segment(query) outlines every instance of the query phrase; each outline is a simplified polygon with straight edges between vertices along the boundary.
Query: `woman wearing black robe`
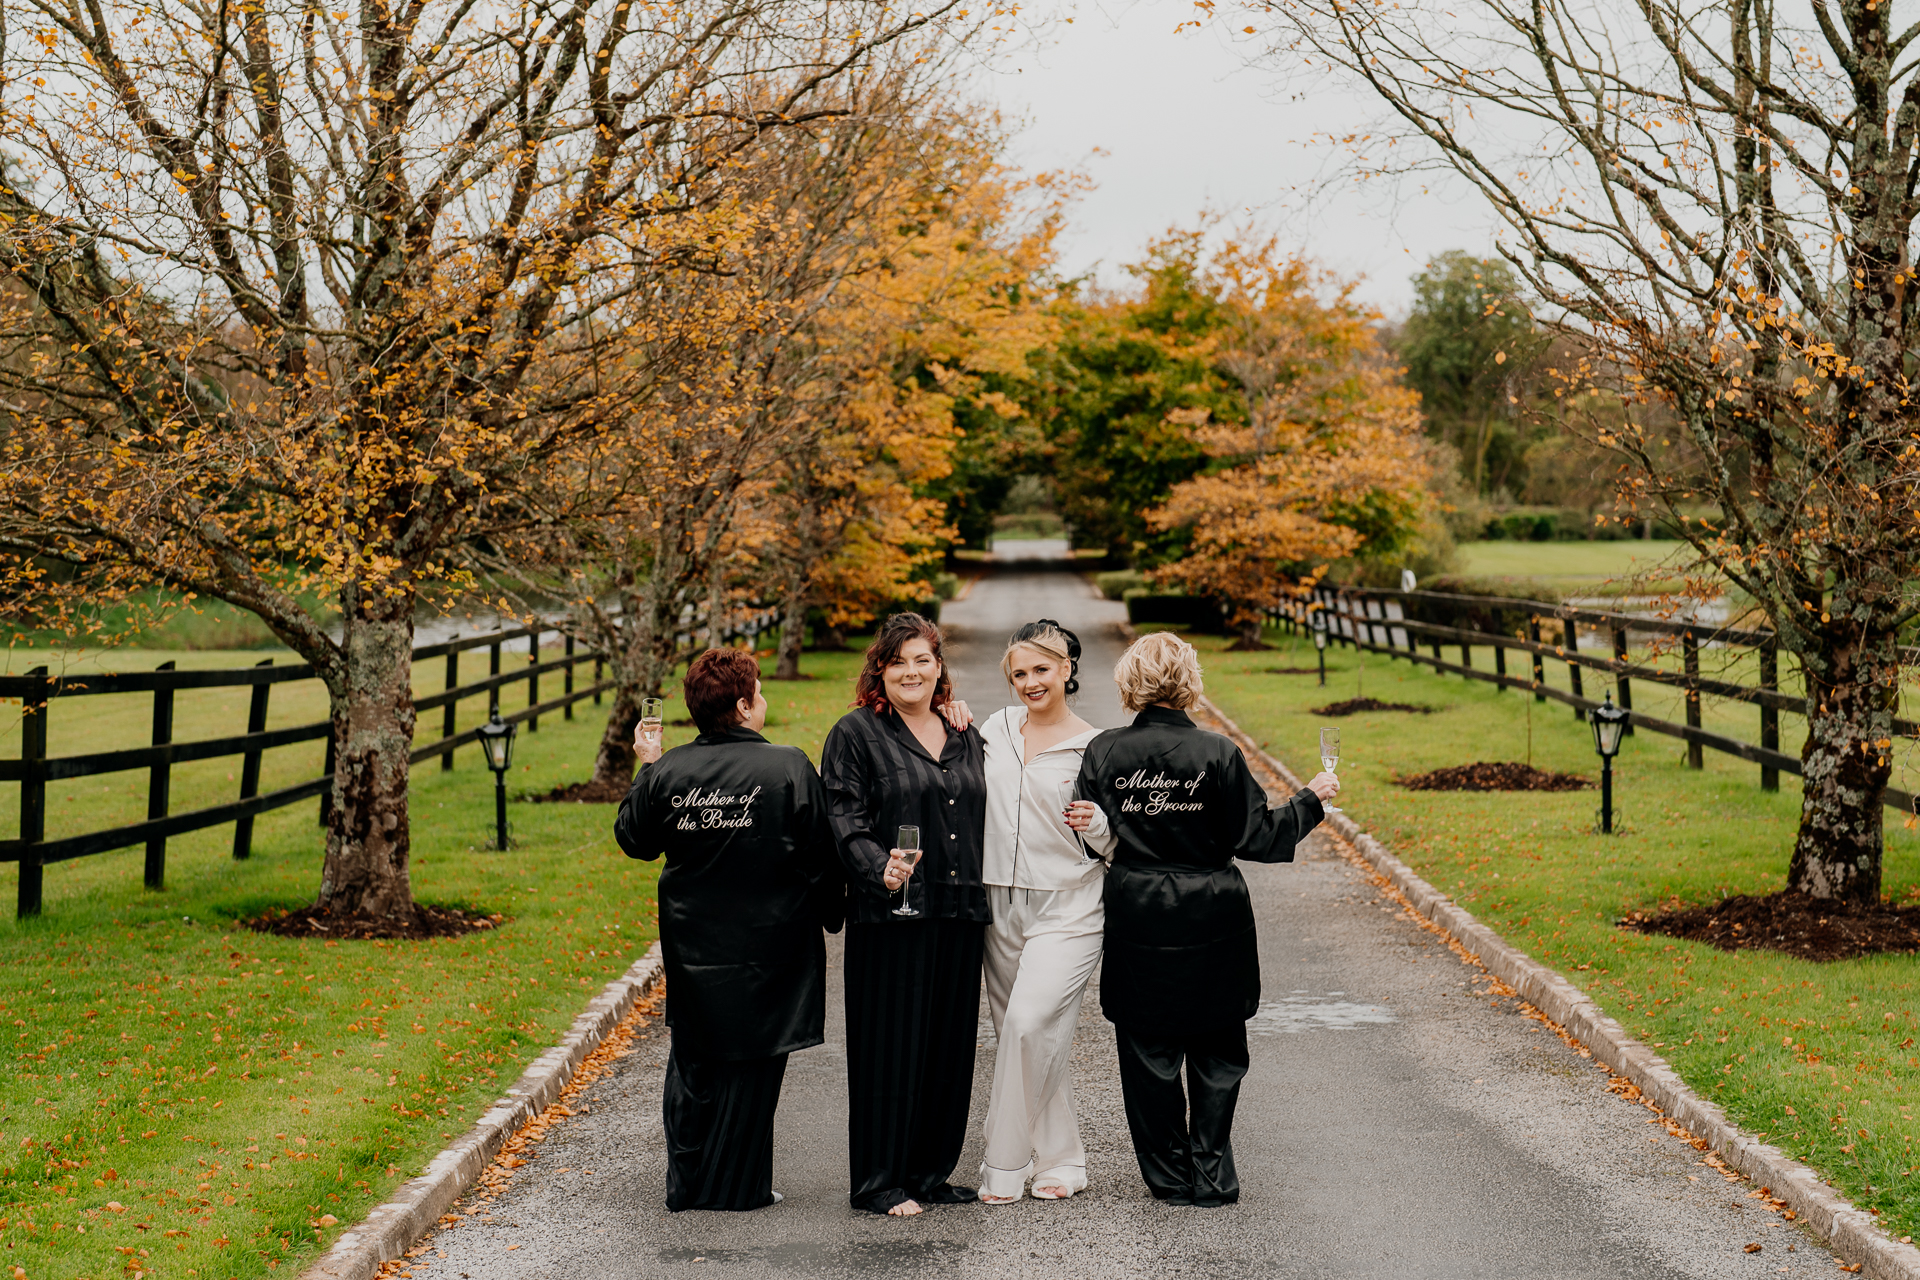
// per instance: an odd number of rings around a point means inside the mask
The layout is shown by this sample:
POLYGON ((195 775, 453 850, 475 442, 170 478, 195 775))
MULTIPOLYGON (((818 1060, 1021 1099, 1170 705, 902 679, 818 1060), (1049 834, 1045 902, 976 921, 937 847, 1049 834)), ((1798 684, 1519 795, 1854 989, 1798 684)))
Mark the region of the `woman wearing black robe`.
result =
POLYGON ((615 837, 630 858, 667 857, 657 890, 671 1042, 664 1086, 663 1118, 669 1154, 666 1199, 668 1209, 752 1210, 781 1199, 771 1186, 773 1120, 789 1053, 824 1042, 824 928, 839 930, 844 893, 820 779, 802 751, 769 743, 759 734, 767 713, 754 658, 742 650, 710 650, 694 659, 683 687, 688 707, 701 732, 694 742, 660 755, 658 741, 635 739, 645 765, 617 814, 615 837))
POLYGON ((991 917, 983 881, 985 802, 984 745, 977 729, 955 729, 942 714, 952 698, 936 626, 915 613, 889 617, 869 649, 857 686, 857 706, 830 731, 821 756, 833 830, 849 884, 844 971, 848 1055, 851 1203, 857 1208, 900 1216, 919 1214, 926 1205, 972 1202, 976 1192, 948 1183, 965 1139, 971 1097, 985 931, 991 917), (924 856, 910 869, 892 848, 900 825, 918 826, 924 856), (892 913, 903 899, 920 914, 903 917, 892 913))
POLYGON ((1201 695, 1201 671, 1193 646, 1166 632, 1137 640, 1114 669, 1122 704, 1138 714, 1130 726, 1096 735, 1085 749, 1077 792, 1105 811, 1118 839, 1104 886, 1105 947, 1100 985, 1102 1012, 1115 1027, 1124 1105, 1140 1170, 1154 1197, 1173 1203, 1213 1207, 1239 1199, 1230 1135, 1239 1086, 1250 1064, 1245 1025, 1260 1003, 1259 961, 1250 893, 1234 861, 1292 862, 1296 844, 1323 818, 1322 802, 1338 792, 1337 778, 1322 772, 1290 800, 1273 809, 1232 740, 1197 727, 1186 713, 1201 695))

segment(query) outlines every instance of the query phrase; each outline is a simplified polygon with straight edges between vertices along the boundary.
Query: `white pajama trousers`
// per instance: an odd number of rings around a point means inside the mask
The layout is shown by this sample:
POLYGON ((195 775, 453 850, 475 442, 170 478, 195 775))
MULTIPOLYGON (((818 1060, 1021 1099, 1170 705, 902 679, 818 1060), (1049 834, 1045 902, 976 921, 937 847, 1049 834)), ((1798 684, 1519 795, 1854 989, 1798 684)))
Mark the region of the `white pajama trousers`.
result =
POLYGON ((988 886, 994 918, 985 938, 984 985, 998 1044, 986 1128, 981 1194, 1019 1198, 1028 1180, 1061 1183, 1076 1192, 1087 1187, 1086 1158, 1073 1105, 1070 1058, 1085 988, 1101 956, 1104 919, 1101 879, 1058 892, 1026 889, 988 886))

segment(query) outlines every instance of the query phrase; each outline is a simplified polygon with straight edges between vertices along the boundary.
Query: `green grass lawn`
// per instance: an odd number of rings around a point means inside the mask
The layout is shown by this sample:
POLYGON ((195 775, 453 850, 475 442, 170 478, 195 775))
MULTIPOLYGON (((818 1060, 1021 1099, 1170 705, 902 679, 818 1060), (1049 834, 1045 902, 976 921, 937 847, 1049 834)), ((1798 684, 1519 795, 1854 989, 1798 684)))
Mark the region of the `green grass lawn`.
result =
POLYGON ((1675 578, 1677 569, 1692 560, 1692 549, 1684 542, 1623 540, 1545 542, 1479 541, 1460 544, 1462 573, 1472 577, 1533 579, 1565 591, 1585 586, 1598 586, 1608 579, 1626 579, 1636 575, 1649 575, 1660 582, 1675 578))
MULTIPOLYGON (((1619 930, 1614 922, 1630 911, 1782 889, 1798 818, 1798 780, 1784 776, 1778 794, 1761 791, 1757 767, 1708 751, 1703 771, 1685 769, 1679 741, 1646 733, 1628 739, 1616 768, 1616 800, 1628 830, 1611 838, 1593 834, 1598 792, 1477 794, 1406 791, 1391 779, 1447 765, 1531 758, 1535 766, 1598 776, 1589 730, 1564 706, 1377 656, 1330 649, 1327 689, 1312 676, 1269 674, 1263 668, 1314 665, 1311 644, 1284 641, 1275 653, 1226 654, 1218 641, 1203 638, 1209 695, 1253 737, 1303 775, 1314 770, 1318 727, 1342 725, 1342 806, 1414 869, 1519 946, 1566 975, 1632 1032, 1653 1045, 1704 1096, 1722 1104, 1736 1122, 1813 1165, 1900 1236, 1920 1230, 1920 1120, 1920 955, 1817 964, 1762 951, 1736 953, 1619 930), (1378 699, 1434 707, 1433 714, 1367 713, 1332 723, 1310 710, 1361 692, 1378 699)), ((1904 902, 1920 896, 1920 836, 1889 811, 1884 890, 1904 902)), ((1708 698, 1706 722, 1728 721, 1752 741, 1757 711, 1720 709, 1708 698)), ((1677 721, 1678 698, 1636 684, 1635 703, 1677 721)), ((1792 751, 1801 731, 1797 719, 1783 716, 1782 741, 1792 751)), ((1913 786, 1914 761, 1909 742, 1899 785, 1913 786)), ((1550 679, 1564 688, 1564 667, 1550 679)))
MULTIPOLYGON (((310 801, 260 818, 250 861, 232 862, 226 826, 171 841, 166 891, 144 892, 138 848, 48 868, 45 915, 24 923, 11 919, 16 868, 0 864, 0 1027, 10 1027, 12 1069, 0 1072, 0 1267, 32 1277, 180 1276, 245 1277, 295 1270, 478 1117, 535 1055, 554 1042, 602 985, 627 967, 656 936, 655 865, 625 859, 611 840, 611 807, 513 804, 513 850, 491 852, 492 781, 475 752, 463 752, 455 771, 418 770, 412 798, 414 887, 419 900, 502 913, 498 932, 422 943, 312 943, 252 934, 236 922, 270 908, 312 901, 323 847, 310 801)), ((769 737, 817 753, 826 731, 844 710, 858 655, 807 655, 812 681, 769 685, 769 737)), ((519 738, 513 788, 531 794, 587 776, 602 722, 588 703, 570 724, 555 715, 519 738)), ((99 697, 57 703, 51 726, 55 752, 145 740, 144 699, 99 697)), ((91 780, 117 788, 61 801, 63 832, 125 821, 119 787, 144 785, 143 774, 91 780)), ((233 732, 228 691, 181 693, 177 738, 233 732)), ((200 806, 229 794, 223 761, 217 775, 175 775, 176 807, 200 806)), ((290 722, 319 713, 284 685, 274 695, 290 722)), ((314 759, 269 761, 289 781, 318 771, 314 759)), ((438 688, 439 664, 425 664, 421 688, 438 688)), ((195 665, 223 665, 218 654, 194 654, 195 665)), ((669 747, 694 731, 669 728, 669 747)))

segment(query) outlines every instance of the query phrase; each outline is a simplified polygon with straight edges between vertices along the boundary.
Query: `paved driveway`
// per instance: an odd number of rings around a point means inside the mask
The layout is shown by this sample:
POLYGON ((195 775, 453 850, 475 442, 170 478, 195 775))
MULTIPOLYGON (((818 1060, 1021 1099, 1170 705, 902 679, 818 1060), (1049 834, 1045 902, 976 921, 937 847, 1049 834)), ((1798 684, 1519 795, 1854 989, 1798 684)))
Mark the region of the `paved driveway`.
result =
MULTIPOLYGON (((1654 1122, 1649 1111, 1605 1093, 1606 1075, 1486 988, 1484 979, 1376 893, 1362 874, 1316 839, 1293 866, 1246 866, 1259 917, 1266 1001, 1252 1028, 1252 1060, 1235 1131, 1243 1201, 1218 1211, 1161 1206, 1143 1191, 1128 1146, 1109 1028, 1089 997, 1076 1043, 1077 1083, 1093 1185, 1070 1202, 942 1208, 904 1221, 854 1213, 846 1205, 844 1061, 835 947, 827 1045, 793 1056, 779 1118, 775 1181, 786 1203, 746 1215, 664 1212, 659 1092, 667 1042, 657 1029, 593 1091, 590 1112, 557 1129, 488 1216, 439 1234, 428 1257, 435 1280, 588 1280, 666 1276, 1219 1277, 1433 1277, 1595 1280, 1831 1274, 1831 1255, 1767 1212, 1654 1122)), ((1079 630, 1088 648, 1083 714, 1102 727, 1120 722, 1107 673, 1120 648, 1119 607, 1093 598, 1079 578, 1040 570, 987 577, 949 613, 952 661, 962 692, 982 716, 1006 701, 996 669, 1006 633, 1030 618, 1049 615, 1079 630)), ((974 1182, 993 1044, 982 1011, 973 1136, 955 1181, 974 1182)))

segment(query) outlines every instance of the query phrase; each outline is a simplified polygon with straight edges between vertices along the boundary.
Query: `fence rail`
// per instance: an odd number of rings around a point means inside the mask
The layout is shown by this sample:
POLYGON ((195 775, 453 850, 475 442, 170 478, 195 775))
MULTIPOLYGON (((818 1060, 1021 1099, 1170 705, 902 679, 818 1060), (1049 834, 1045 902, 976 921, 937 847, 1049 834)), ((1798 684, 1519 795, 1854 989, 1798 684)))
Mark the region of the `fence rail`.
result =
MULTIPOLYGON (((249 668, 178 672, 170 661, 154 671, 56 677, 41 666, 22 676, 0 676, 0 697, 22 700, 22 756, 0 762, 0 781, 20 785, 19 838, 0 841, 0 862, 19 862, 18 916, 40 914, 45 866, 140 845, 146 846, 145 881, 151 889, 163 887, 168 838, 234 822, 233 858, 250 857, 253 819, 260 814, 318 796, 320 825, 328 822, 334 757, 332 723, 327 721, 266 730, 270 694, 274 685, 317 678, 311 665, 274 666, 271 659, 249 668), (54 699, 117 693, 150 693, 153 698, 152 734, 147 746, 56 757, 47 756, 47 725, 54 699), (50 840, 45 838, 46 789, 49 782, 144 769, 149 771, 147 821, 50 840), (172 740, 174 696, 179 690, 251 687, 246 733, 181 743, 172 740), (235 755, 242 759, 237 799, 181 813, 170 812, 172 766, 235 755), (322 776, 262 794, 258 789, 264 751, 323 738, 328 744, 322 776)), ((455 750, 478 742, 478 729, 457 732, 457 704, 483 694, 497 711, 500 690, 525 681, 529 706, 501 718, 537 732, 540 716, 558 713, 571 720, 575 703, 590 698, 597 702, 613 682, 602 680, 604 657, 561 632, 564 657, 540 661, 539 639, 557 633, 553 627, 525 627, 422 646, 413 651, 414 663, 445 657, 445 689, 414 698, 416 712, 444 707, 441 736, 411 751, 415 765, 437 755, 450 770, 455 750), (461 654, 486 648, 490 667, 487 677, 464 684, 458 679, 461 654), (526 641, 525 661, 515 669, 501 670, 508 643, 526 641), (540 679, 557 673, 562 682, 561 696, 540 700, 540 679), (576 667, 592 662, 593 682, 576 689, 576 667)))
MULTIPOLYGON (((1283 626, 1309 631, 1317 612, 1325 619, 1330 641, 1409 660, 1443 672, 1532 693, 1537 701, 1553 700, 1571 707, 1580 718, 1601 703, 1584 695, 1583 672, 1615 677, 1619 706, 1632 711, 1632 684, 1638 680, 1682 691, 1687 722, 1677 723, 1635 711, 1628 732, 1641 728, 1686 742, 1689 768, 1703 768, 1703 750, 1713 750, 1760 765, 1762 789, 1777 790, 1779 773, 1802 776, 1800 757, 1779 750, 1779 713, 1805 714, 1805 698, 1778 689, 1778 638, 1771 632, 1620 614, 1526 600, 1392 589, 1322 587, 1307 599, 1287 602, 1271 614, 1283 626), (1702 646, 1742 646, 1758 652, 1761 685, 1751 686, 1701 675, 1699 657, 1702 646), (1709 696, 1759 708, 1759 744, 1703 728, 1702 699, 1709 696), (1676 672, 1629 660, 1629 636, 1636 632, 1680 641, 1683 669, 1676 672), (1612 656, 1580 651, 1581 626, 1608 634, 1612 656), (1550 661, 1567 665, 1568 690, 1545 683, 1545 664, 1550 661), (1491 649, 1495 668, 1490 671, 1473 666, 1475 647, 1491 649), (1531 669, 1526 676, 1507 671, 1508 653, 1523 655, 1531 669), (1458 663, 1443 657, 1443 646, 1458 647, 1458 663), (1550 627, 1560 632, 1558 642, 1546 639, 1550 627), (1505 628, 1524 629, 1526 638, 1505 628)), ((1914 813, 1915 795, 1891 786, 1883 792, 1886 806, 1914 813)), ((1920 724, 1896 717, 1893 731, 1903 735, 1920 735, 1920 724)))

